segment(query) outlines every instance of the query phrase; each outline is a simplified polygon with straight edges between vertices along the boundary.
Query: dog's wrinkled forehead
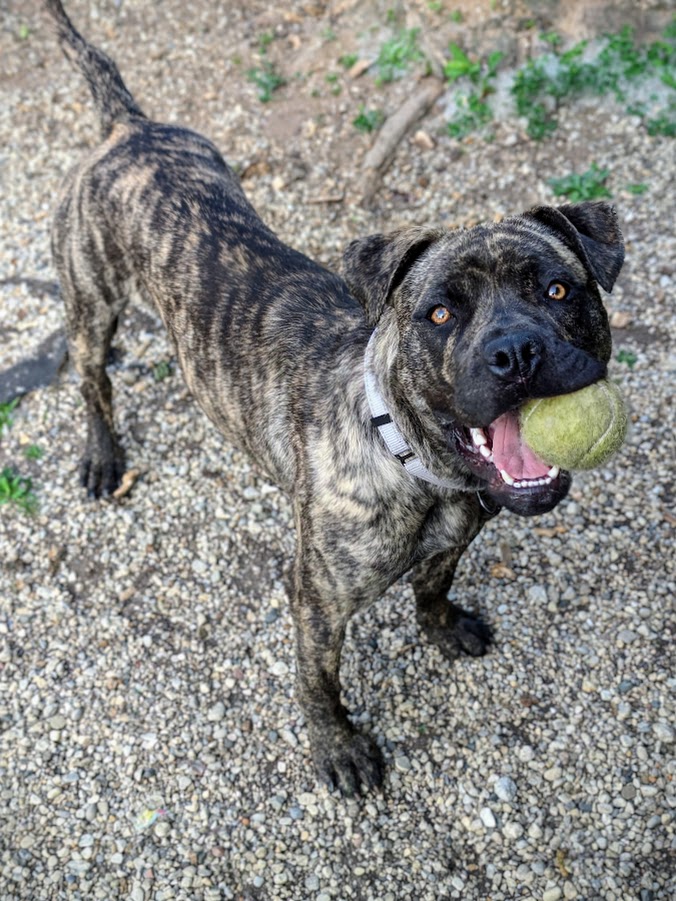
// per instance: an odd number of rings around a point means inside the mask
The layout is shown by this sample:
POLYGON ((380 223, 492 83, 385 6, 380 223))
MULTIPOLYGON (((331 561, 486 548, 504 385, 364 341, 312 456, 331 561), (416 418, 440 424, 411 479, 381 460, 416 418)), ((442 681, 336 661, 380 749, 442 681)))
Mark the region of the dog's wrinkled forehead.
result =
POLYGON ((478 288, 504 285, 529 279, 536 271, 562 278, 566 275, 584 283, 589 279, 589 273, 579 255, 573 252, 555 233, 536 222, 532 222, 520 217, 492 225, 475 227, 461 232, 451 233, 430 245, 419 266, 412 267, 410 285, 415 292, 423 292, 425 288, 440 281, 460 281, 478 288))
POLYGON ((346 250, 343 259, 344 275, 350 289, 363 306, 367 322, 373 326, 377 323, 387 305, 395 303, 413 283, 419 291, 433 279, 439 280, 460 258, 464 261, 465 272, 491 273, 493 279, 497 273, 516 275, 518 268, 529 261, 538 261, 541 267, 561 265, 591 288, 596 282, 607 291, 611 290, 623 264, 624 246, 614 207, 602 202, 587 202, 557 207, 537 207, 500 223, 480 226, 464 231, 450 232, 446 229, 418 226, 401 229, 386 235, 378 234, 353 241, 346 250))

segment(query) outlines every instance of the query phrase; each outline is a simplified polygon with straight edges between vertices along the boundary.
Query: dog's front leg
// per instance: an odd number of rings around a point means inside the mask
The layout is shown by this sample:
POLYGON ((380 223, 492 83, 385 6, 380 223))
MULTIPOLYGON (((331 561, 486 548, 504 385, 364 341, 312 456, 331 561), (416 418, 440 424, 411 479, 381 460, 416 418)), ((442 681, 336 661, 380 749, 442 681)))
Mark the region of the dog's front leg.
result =
POLYGON ((298 547, 295 570, 295 583, 291 606, 296 634, 297 664, 297 697, 306 719, 314 763, 319 777, 332 788, 337 787, 346 797, 358 793, 362 786, 370 788, 380 785, 383 777, 383 764, 381 752, 373 740, 359 733, 349 722, 346 709, 340 701, 340 659, 347 623, 356 606, 340 598, 341 592, 333 586, 320 550, 313 547, 301 530, 298 534, 298 547))
POLYGON ((490 641, 490 631, 487 625, 467 611, 449 601, 447 595, 452 583, 458 561, 471 540, 466 543, 441 552, 419 563, 413 570, 412 583, 416 601, 418 623, 428 639, 436 645, 445 657, 453 661, 463 652, 477 657, 484 654, 490 641))

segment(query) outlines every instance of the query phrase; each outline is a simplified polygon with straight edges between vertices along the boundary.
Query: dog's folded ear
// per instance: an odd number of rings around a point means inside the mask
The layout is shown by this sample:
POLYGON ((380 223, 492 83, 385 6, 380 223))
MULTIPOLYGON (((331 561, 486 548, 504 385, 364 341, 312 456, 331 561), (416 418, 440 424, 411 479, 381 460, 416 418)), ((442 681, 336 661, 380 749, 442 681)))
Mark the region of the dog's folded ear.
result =
POLYGON ((375 326, 380 318, 390 297, 412 266, 431 244, 447 233, 442 229, 434 229, 423 227, 409 227, 384 235, 377 234, 351 242, 343 254, 343 275, 351 292, 363 305, 368 325, 375 326))
POLYGON ((624 259, 624 242, 618 225, 616 211, 613 205, 598 201, 564 205, 558 208, 542 206, 528 211, 525 216, 536 220, 556 232, 566 245, 578 255, 591 275, 605 291, 610 292, 622 267, 624 259))

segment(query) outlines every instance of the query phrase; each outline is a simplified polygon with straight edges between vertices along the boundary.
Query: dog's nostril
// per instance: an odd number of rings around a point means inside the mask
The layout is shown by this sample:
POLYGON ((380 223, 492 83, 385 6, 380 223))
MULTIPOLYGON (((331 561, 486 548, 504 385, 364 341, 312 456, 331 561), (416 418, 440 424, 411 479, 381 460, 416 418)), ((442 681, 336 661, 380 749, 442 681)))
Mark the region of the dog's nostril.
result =
POLYGON ((512 362, 509 355, 506 352, 500 351, 495 355, 494 361, 494 365, 498 368, 508 370, 511 368, 512 362))
POLYGON ((530 343, 526 343, 522 349, 522 360, 525 364, 529 364, 536 358, 538 354, 538 350, 530 343))

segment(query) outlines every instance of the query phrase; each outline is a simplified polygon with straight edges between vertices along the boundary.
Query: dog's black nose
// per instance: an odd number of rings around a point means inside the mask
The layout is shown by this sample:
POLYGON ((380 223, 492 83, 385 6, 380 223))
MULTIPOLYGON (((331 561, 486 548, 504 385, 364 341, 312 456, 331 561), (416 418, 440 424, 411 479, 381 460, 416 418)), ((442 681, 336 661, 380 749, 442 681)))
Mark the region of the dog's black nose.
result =
POLYGON ((501 336, 490 341, 484 347, 484 357, 491 372, 503 380, 508 381, 526 381, 533 377, 540 366, 543 358, 543 345, 539 338, 526 332, 521 332, 501 336))

